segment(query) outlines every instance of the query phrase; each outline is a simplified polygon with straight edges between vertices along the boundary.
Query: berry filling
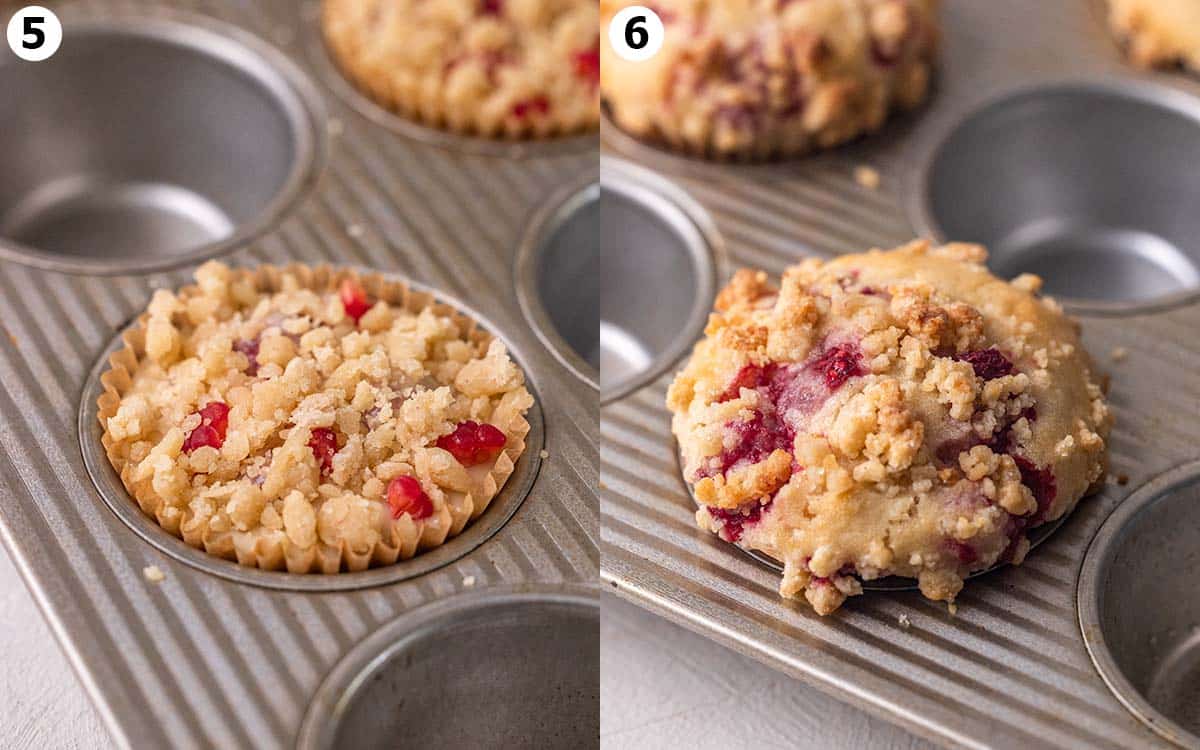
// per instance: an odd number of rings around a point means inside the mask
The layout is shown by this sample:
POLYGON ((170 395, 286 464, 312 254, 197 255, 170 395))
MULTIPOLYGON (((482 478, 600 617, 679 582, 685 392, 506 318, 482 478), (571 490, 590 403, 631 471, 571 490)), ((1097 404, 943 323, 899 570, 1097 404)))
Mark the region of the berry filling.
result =
POLYGON ((339 294, 346 314, 353 319, 357 325, 362 316, 369 311, 372 305, 365 290, 356 279, 346 278, 340 285, 339 294))
POLYGON ((537 96, 516 102, 512 108, 512 112, 513 116, 519 119, 525 119, 537 114, 545 114, 549 112, 550 108, 549 100, 544 96, 537 96))
POLYGON ((387 497, 392 516, 395 520, 407 513, 415 520, 419 520, 430 517, 434 511, 432 503, 416 479, 406 475, 400 475, 390 481, 387 488, 387 497))
POLYGON ((970 545, 956 539, 944 539, 944 546, 946 550, 953 554, 960 563, 964 565, 970 565, 978 561, 979 557, 977 550, 970 545))
POLYGON ((976 376, 984 380, 990 380, 1004 376, 1014 374, 1015 368, 1011 361, 997 349, 991 348, 982 350, 971 351, 953 357, 958 361, 964 361, 971 364, 976 376))
POLYGON ((486 16, 500 16, 503 12, 503 0, 481 0, 480 7, 480 14, 486 16))
POLYGON ((727 542, 736 542, 741 539, 746 525, 753 525, 760 521, 763 514, 769 510, 772 502, 768 502, 766 505, 754 504, 744 510, 736 509, 732 510, 709 506, 707 508, 709 514, 721 524, 718 534, 720 538, 727 542))
POLYGON ((724 428, 734 434, 733 445, 718 457, 715 467, 703 466, 697 473, 699 478, 723 474, 740 463, 757 463, 779 449, 791 452, 796 434, 802 430, 811 416, 850 378, 865 373, 861 367, 859 350, 854 344, 846 343, 824 348, 820 353, 803 364, 780 365, 773 363, 765 367, 749 364, 742 367, 726 390, 717 399, 718 403, 738 397, 742 388, 759 390, 761 410, 749 420, 727 422, 724 428))
POLYGON ((493 460, 504 447, 506 443, 506 436, 501 430, 490 424, 465 421, 458 424, 453 432, 439 437, 436 446, 449 452, 464 466, 472 466, 493 460))
POLYGON ((243 339, 239 339, 234 342, 232 346, 233 351, 240 353, 247 357, 248 363, 247 367, 245 371, 248 375, 253 376, 257 375, 259 364, 257 360, 260 342, 257 338, 252 340, 243 339))
POLYGON ((600 51, 598 43, 593 49, 576 52, 573 57, 574 67, 576 76, 594 86, 598 83, 600 75, 600 51))
POLYGON ((308 444, 323 474, 329 473, 332 469, 333 458, 338 449, 336 435, 331 428, 320 427, 312 429, 310 440, 308 444))
POLYGON ((211 402, 199 410, 198 414, 201 418, 201 423, 191 431, 183 443, 182 450, 186 453, 190 453, 198 448, 207 446, 217 449, 221 448, 226 437, 230 407, 222 402, 211 402))
POLYGON ((1031 520, 1033 524, 1039 523, 1044 520, 1056 496, 1056 482, 1052 472, 1049 467, 1038 467, 1026 458, 1018 455, 1013 455, 1014 460, 1021 475, 1022 484, 1029 488, 1038 506, 1038 510, 1031 520))

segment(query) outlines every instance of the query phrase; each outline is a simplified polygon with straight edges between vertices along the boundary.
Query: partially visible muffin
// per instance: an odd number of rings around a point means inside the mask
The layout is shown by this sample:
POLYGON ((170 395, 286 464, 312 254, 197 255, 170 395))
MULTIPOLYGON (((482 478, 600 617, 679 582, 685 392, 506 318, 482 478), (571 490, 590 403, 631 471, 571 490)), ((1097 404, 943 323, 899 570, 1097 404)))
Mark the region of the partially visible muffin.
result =
POLYGON ((253 567, 297 573, 333 573, 389 564, 442 544, 485 510, 513 470, 529 427, 524 415, 534 402, 504 346, 465 316, 400 283, 299 266, 288 269, 234 270, 212 261, 196 270, 197 287, 156 292, 143 318, 125 335, 125 347, 113 356, 98 406, 106 454, 132 496, 165 530, 210 553, 253 567))
POLYGON ((984 267, 985 251, 974 244, 933 247, 919 241, 894 251, 843 256, 826 263, 811 259, 786 271, 778 288, 762 272, 740 271, 719 296, 702 340, 669 389, 668 402, 701 527, 747 549, 760 550, 785 564, 781 595, 806 598, 819 614, 828 614, 862 589, 862 581, 893 575, 915 578, 926 597, 952 602, 968 575, 1003 561, 1020 562, 1028 548, 1027 530, 1063 516, 1104 479, 1110 418, 1106 402, 1079 339, 1078 328, 1052 300, 1035 297, 1041 280, 1025 275, 1009 283, 996 278, 984 267))
POLYGON ((345 76, 373 100, 401 115, 430 126, 470 135, 511 138, 533 138, 572 134, 596 128, 599 117, 599 38, 598 11, 595 0, 324 0, 322 25, 327 45, 345 76))
MULTIPOLYGON (((653 6, 663 22, 666 36, 661 50, 647 62, 622 61, 605 41, 602 50, 601 94, 615 124, 635 136, 659 142, 692 154, 717 158, 768 158, 794 155, 834 146, 880 128, 893 108, 907 109, 918 105, 927 95, 938 37, 937 0, 805 0, 796 3, 773 0, 661 0, 653 6)), ((600 0, 604 26, 621 8, 638 3, 634 0, 600 0)))
POLYGON ((1132 62, 1141 67, 1167 67, 1182 64, 1200 73, 1200 3, 1196 0, 1110 0, 1110 24, 1118 38, 1125 42, 1127 54, 1132 62))

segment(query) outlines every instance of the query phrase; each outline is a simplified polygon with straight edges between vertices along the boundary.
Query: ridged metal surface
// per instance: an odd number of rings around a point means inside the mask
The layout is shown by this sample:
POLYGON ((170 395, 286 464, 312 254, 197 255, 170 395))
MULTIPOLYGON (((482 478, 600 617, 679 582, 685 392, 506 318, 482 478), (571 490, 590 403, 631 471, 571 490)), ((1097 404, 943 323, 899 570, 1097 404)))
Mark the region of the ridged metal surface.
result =
POLYGON ((135 747, 290 747, 310 698, 333 664, 360 640, 403 613, 463 589, 463 578, 474 577, 474 588, 595 581, 599 563, 596 500, 596 397, 593 389, 574 378, 544 349, 520 314, 513 288, 513 257, 527 217, 557 186, 596 172, 595 149, 521 160, 463 155, 410 141, 359 116, 332 94, 313 68, 313 3, 250 0, 172 2, 96 1, 52 4, 64 21, 69 45, 71 18, 193 13, 234 23, 284 50, 313 76, 332 118, 328 162, 319 183, 284 222, 256 243, 228 257, 232 263, 291 262, 350 264, 403 274, 464 300, 493 322, 522 352, 541 397, 549 454, 526 501, 496 536, 460 560, 414 580, 350 593, 288 593, 232 583, 176 562, 139 539, 100 501, 84 468, 74 426, 79 398, 88 370, 114 333, 144 307, 153 289, 184 284, 191 270, 103 279, 57 274, 0 261, 0 529, 6 546, 118 743, 135 747), (155 564, 167 574, 164 583, 150 584, 140 571, 155 564))
MULTIPOLYGON (((1112 378, 1110 403, 1117 420, 1110 444, 1111 475, 1128 475, 1128 485, 1109 484, 1100 495, 1084 501, 1062 527, 1023 563, 975 579, 961 592, 957 616, 914 592, 868 594, 851 600, 833 616, 818 618, 807 606, 779 599, 777 574, 694 525, 694 508, 681 477, 664 401, 671 374, 601 410, 601 524, 602 576, 615 590, 639 604, 945 745, 972 747, 1132 748, 1165 746, 1113 698, 1089 662, 1076 618, 1076 579, 1085 548, 1106 515, 1138 486, 1197 455, 1200 351, 1200 310, 1193 305, 1140 314, 1083 317, 1085 344, 1112 378), (1128 358, 1118 365, 1108 355, 1117 346, 1128 349, 1128 358)), ((805 255, 829 255, 903 243, 918 233, 906 206, 930 143, 981 102, 1013 88, 1049 81, 1104 78, 1151 80, 1197 95, 1200 83, 1179 74, 1139 74, 1125 67, 1105 27, 1098 3, 1086 0, 1068 2, 948 0, 943 11, 945 42, 937 88, 928 106, 891 124, 880 135, 825 155, 768 166, 720 166, 682 159, 636 143, 607 126, 602 134, 604 152, 653 168, 676 182, 709 210, 726 243, 732 266, 751 265, 776 273, 805 255), (873 165, 884 177, 876 192, 856 185, 852 175, 858 164, 873 165)))

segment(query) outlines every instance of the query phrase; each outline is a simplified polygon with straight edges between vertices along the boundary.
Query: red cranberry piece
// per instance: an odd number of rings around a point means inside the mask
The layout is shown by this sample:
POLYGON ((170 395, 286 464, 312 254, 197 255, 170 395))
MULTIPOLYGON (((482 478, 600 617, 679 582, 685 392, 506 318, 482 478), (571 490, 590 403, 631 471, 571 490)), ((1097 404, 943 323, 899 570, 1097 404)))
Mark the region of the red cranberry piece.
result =
POLYGON ((1056 482, 1050 467, 1039 468, 1029 460, 1021 456, 1013 456, 1014 460, 1020 472, 1023 485, 1029 488, 1038 505, 1038 509, 1032 520, 1035 525, 1044 519, 1051 505, 1056 497, 1056 482))
POLYGON ((246 373, 251 376, 257 375, 259 364, 257 360, 260 342, 257 338, 252 340, 240 339, 236 340, 232 346, 233 350, 246 356, 248 360, 248 365, 246 369, 246 373))
POLYGON ((812 369, 822 374, 826 385, 831 390, 836 390, 852 377, 865 374, 860 364, 861 356, 857 347, 852 344, 838 344, 827 349, 808 366, 812 369))
POLYGON ((387 499, 393 518, 398 519, 405 513, 409 514, 415 521, 430 517, 434 511, 432 503, 417 480, 410 476, 402 475, 394 478, 390 481, 387 490, 387 499))
POLYGON ((593 49, 576 52, 573 57, 575 73, 577 77, 594 85, 599 81, 600 73, 600 51, 598 43, 593 49))
POLYGON ((763 514, 769 509, 771 501, 764 505, 755 503, 743 510, 739 509, 727 509, 710 506, 707 509, 712 517, 721 522, 721 527, 718 533, 721 539, 728 542, 738 542, 742 536, 746 525, 752 525, 760 521, 763 514))
POLYGON ((955 539, 945 539, 944 544, 945 548, 953 554, 954 554, 961 564, 968 565, 975 563, 979 558, 977 550, 970 545, 955 539))
POLYGON ((550 108, 549 100, 544 96, 538 96, 522 100, 515 103, 512 108, 512 114, 519 119, 524 119, 536 114, 546 114, 550 108))
POLYGON ((503 14, 503 0, 481 0, 480 7, 480 14, 487 16, 499 16, 503 14))
POLYGON ((449 452, 464 466, 471 466, 491 461, 506 445, 506 436, 501 430, 490 424, 465 421, 458 424, 453 432, 438 438, 436 446, 449 452))
POLYGON ((322 475, 331 472, 333 458, 338 449, 336 435, 331 428, 318 427, 312 429, 310 440, 308 444, 321 469, 322 475))
POLYGON ((738 397, 742 388, 754 389, 759 387, 762 383, 764 374, 763 368, 753 364, 747 364, 740 369, 727 389, 718 397, 717 402, 722 403, 738 397))
POLYGON ((989 380, 1013 374, 1015 368, 1009 359, 997 349, 991 348, 982 350, 971 351, 954 357, 956 360, 968 362, 972 367, 977 377, 989 380))
POLYGON ((371 309, 372 305, 365 290, 357 280, 347 277, 340 285, 339 293, 346 314, 355 320, 355 324, 371 309))
POLYGON ((230 407, 222 402, 210 402, 198 411, 202 423, 194 428, 185 440, 182 449, 185 453, 189 453, 200 447, 207 446, 220 449, 226 437, 230 407))

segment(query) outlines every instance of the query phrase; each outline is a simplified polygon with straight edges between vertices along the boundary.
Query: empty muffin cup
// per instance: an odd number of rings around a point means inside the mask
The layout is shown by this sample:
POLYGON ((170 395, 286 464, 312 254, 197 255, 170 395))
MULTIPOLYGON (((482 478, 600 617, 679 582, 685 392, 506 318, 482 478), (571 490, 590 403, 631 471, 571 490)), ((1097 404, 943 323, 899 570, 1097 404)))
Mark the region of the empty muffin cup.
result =
POLYGON ((533 218, 518 251, 515 284, 521 309, 543 343, 575 376, 597 388, 600 363, 599 314, 601 299, 599 244, 601 234, 600 187, 589 177, 585 184, 570 185, 547 203, 533 218))
POLYGON ((599 736, 599 606, 594 594, 580 589, 539 589, 459 595, 423 607, 388 624, 354 648, 333 670, 320 686, 302 724, 297 745, 301 750, 368 750, 401 747, 592 747, 599 736))
POLYGON ((601 228, 599 255, 603 289, 600 306, 600 382, 602 401, 606 403, 627 394, 662 374, 688 350, 702 329, 715 294, 715 254, 719 252, 719 241, 706 214, 679 187, 640 168, 607 158, 602 160, 599 220, 601 228))
POLYGON ((1101 676, 1120 701, 1141 720, 1169 740, 1187 747, 1200 748, 1200 597, 1194 585, 1200 570, 1200 463, 1192 463, 1158 478, 1123 502, 1104 523, 1085 555, 1079 583, 1079 617, 1085 643, 1101 676))
POLYGON ((1144 83, 1086 83, 1044 86, 1007 95, 961 120, 934 149, 918 190, 918 222, 943 239, 984 243, 991 251, 990 265, 997 274, 1011 278, 1026 271, 1043 277, 1047 293, 1084 307, 1119 309, 1179 299, 1200 287, 1200 212, 1179 209, 1200 202, 1200 185, 1194 165, 1200 162, 1200 100, 1182 92, 1144 83))
POLYGON ((319 109, 299 71, 278 52, 239 29, 215 22, 134 18, 76 21, 64 18, 66 42, 52 58, 32 65, 8 56, 0 60, 0 240, 0 257, 54 270, 93 273, 147 272, 182 265, 231 250, 274 224, 311 181, 320 147, 315 127, 319 109))

